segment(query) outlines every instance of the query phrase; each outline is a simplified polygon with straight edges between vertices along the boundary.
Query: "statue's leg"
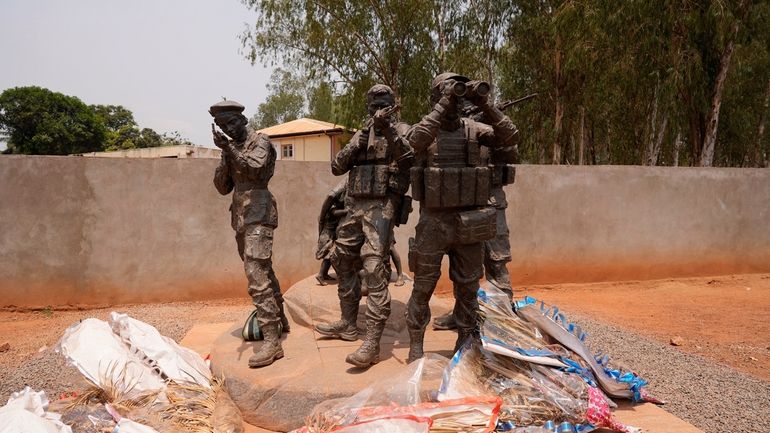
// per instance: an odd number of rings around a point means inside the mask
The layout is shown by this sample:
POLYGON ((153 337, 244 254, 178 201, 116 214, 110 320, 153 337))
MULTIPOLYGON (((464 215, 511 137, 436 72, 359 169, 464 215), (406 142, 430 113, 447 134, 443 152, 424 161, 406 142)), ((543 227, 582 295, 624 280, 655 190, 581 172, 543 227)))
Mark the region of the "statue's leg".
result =
POLYGON ((444 243, 448 238, 440 218, 423 213, 417 226, 414 242, 410 247, 409 256, 409 262, 414 274, 414 284, 412 293, 407 304, 407 318, 406 322, 410 337, 410 348, 408 362, 421 358, 423 354, 424 333, 431 317, 429 302, 441 273, 441 263, 446 247, 444 243))
POLYGON ((391 311, 391 300, 388 288, 388 276, 385 264, 390 246, 390 237, 392 226, 392 216, 387 207, 373 207, 366 211, 362 219, 362 230, 365 240, 362 245, 360 251, 362 261, 361 280, 362 287, 368 291, 366 317, 366 334, 363 344, 354 352, 346 358, 347 362, 360 367, 366 367, 379 361, 379 344, 387 320, 391 311))
POLYGON ((479 286, 479 281, 482 275, 483 251, 483 244, 479 242, 474 244, 456 245, 449 251, 450 278, 453 282, 455 301, 454 315, 458 331, 458 336, 455 347, 456 352, 468 337, 478 336, 477 326, 479 309, 477 297, 479 286))
POLYGON ((361 294, 361 283, 357 271, 361 246, 364 242, 359 215, 352 213, 343 218, 338 227, 336 240, 331 255, 330 260, 338 275, 338 296, 340 304, 340 320, 327 324, 319 324, 315 326, 316 331, 325 336, 351 341, 356 340, 358 332, 356 322, 361 294))
POLYGON ((283 351, 281 346, 279 325, 281 320, 280 315, 280 307, 275 295, 276 290, 280 293, 272 268, 272 256, 273 228, 257 225, 247 228, 244 237, 244 266, 249 285, 248 290, 257 312, 256 317, 264 338, 259 349, 249 360, 249 366, 254 367, 259 367, 271 364, 275 360, 283 357, 283 351))
POLYGON ((512 299, 512 290, 509 273, 507 266, 511 259, 509 231, 505 217, 505 209, 497 209, 497 234, 495 238, 484 242, 484 267, 487 280, 492 284, 507 294, 512 299))

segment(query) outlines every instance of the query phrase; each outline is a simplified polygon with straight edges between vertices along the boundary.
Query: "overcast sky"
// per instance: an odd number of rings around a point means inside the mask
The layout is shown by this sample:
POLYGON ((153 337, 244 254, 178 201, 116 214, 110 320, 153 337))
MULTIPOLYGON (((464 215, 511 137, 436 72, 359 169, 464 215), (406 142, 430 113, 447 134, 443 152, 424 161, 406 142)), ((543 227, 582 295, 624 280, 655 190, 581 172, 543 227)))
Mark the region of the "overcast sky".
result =
POLYGON ((253 66, 239 53, 240 45, 238 36, 256 15, 236 0, 0 0, 0 92, 11 87, 35 85, 77 97, 87 104, 123 105, 132 111, 140 127, 150 127, 161 133, 176 131, 196 144, 212 147, 208 107, 223 97, 240 102, 246 106, 246 115, 250 118, 258 104, 264 101, 270 70, 260 64, 253 66))

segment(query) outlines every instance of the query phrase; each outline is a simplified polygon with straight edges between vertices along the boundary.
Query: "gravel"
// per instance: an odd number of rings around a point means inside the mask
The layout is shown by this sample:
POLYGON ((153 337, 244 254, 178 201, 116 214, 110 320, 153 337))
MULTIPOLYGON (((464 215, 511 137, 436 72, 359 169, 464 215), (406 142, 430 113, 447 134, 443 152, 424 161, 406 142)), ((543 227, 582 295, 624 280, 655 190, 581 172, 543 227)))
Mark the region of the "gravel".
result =
POLYGON ((708 433, 770 433, 770 382, 753 377, 700 356, 683 352, 677 348, 584 316, 573 314, 570 319, 580 324, 589 334, 587 341, 594 348, 601 348, 611 355, 616 363, 627 366, 649 381, 651 394, 665 401, 664 409, 708 433))
MULTIPOLYGON (((601 348, 613 356, 614 362, 630 367, 650 382, 649 389, 653 395, 666 401, 665 409, 708 433, 770 433, 770 382, 750 376, 700 356, 683 352, 675 347, 575 313, 570 318, 579 323, 589 334, 588 342, 595 348, 601 348)), ((65 328, 78 320, 88 317, 106 318, 111 310, 102 309, 68 312, 55 312, 48 325, 49 335, 41 342, 49 347, 41 352, 17 353, 16 358, 8 357, 8 353, 0 354, 0 401, 5 401, 12 392, 20 390, 26 385, 45 390, 51 399, 55 399, 62 393, 85 388, 85 382, 52 348, 65 328)), ((192 302, 127 306, 118 309, 155 326, 163 334, 179 341, 196 322, 221 323, 235 321, 250 307, 246 300, 224 300, 212 302, 192 302)), ((25 320, 25 315, 38 313, 4 313, 18 316, 7 320, 25 320)), ((23 338, 8 338, 15 349, 23 338)), ((30 344, 43 345, 36 341, 30 344)))

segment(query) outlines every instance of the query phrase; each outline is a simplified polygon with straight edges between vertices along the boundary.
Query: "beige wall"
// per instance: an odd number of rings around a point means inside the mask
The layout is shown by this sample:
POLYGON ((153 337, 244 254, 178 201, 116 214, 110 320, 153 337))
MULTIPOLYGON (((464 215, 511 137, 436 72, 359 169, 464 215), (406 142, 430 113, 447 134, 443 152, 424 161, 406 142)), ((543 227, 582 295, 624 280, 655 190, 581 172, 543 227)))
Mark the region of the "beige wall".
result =
POLYGON ((291 137, 276 138, 270 139, 274 144, 279 155, 279 159, 282 159, 282 145, 290 144, 294 144, 294 161, 330 161, 332 150, 332 137, 322 134, 314 135, 291 137))
MULTIPOLYGON (((217 161, 210 159, 113 159, 65 157, 4 156, 0 158, 0 306, 97 305, 131 302, 200 299, 227 296, 245 296, 245 280, 229 223, 229 197, 218 196, 210 180, 217 161)), ((538 282, 585 281, 650 278, 742 272, 770 272, 770 169, 698 169, 678 168, 520 166, 515 186, 508 187, 513 279, 518 285, 538 282)), ((329 163, 280 161, 271 187, 278 201, 280 221, 274 245, 275 268, 284 288, 318 270, 313 255, 317 234, 316 215, 326 192, 339 180, 329 173, 329 163)), ((398 247, 405 263, 407 238, 414 233, 415 213, 408 226, 397 229, 398 247)))
POLYGON ((143 148, 113 151, 99 152, 94 152, 83 154, 83 156, 90 157, 130 158, 220 158, 221 154, 221 150, 217 148, 209 148, 201 146, 189 145, 181 145, 177 146, 165 146, 149 148, 143 148))

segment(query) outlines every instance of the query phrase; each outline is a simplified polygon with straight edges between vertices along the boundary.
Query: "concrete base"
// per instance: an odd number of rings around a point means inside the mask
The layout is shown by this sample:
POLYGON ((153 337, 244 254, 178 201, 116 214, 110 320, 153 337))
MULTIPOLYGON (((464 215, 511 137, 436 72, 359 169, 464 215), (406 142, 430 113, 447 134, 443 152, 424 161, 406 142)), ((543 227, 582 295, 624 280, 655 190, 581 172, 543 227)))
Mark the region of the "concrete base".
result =
MULTIPOLYGON (((213 372, 225 377, 232 398, 241 409, 246 424, 244 432, 265 433, 287 431, 301 426, 315 405, 325 400, 350 396, 373 382, 403 369, 408 351, 408 337, 403 320, 406 302, 411 291, 410 281, 400 288, 391 285, 392 313, 381 344, 381 362, 367 370, 357 369, 344 362, 345 356, 356 349, 360 343, 324 339, 313 331, 310 325, 337 319, 339 312, 336 294, 336 285, 316 286, 314 278, 308 278, 295 285, 285 295, 293 331, 282 339, 285 357, 272 365, 261 369, 248 369, 247 359, 261 343, 244 343, 240 338, 241 319, 235 324, 220 323, 196 325, 180 343, 204 355, 211 354, 213 372)), ((697 428, 652 404, 634 405, 622 402, 614 415, 626 424, 642 428, 645 433, 704 433, 697 428)), ((429 330, 426 334, 426 350, 450 357, 456 334, 452 332, 429 330)), ((452 299, 433 297, 431 309, 434 316, 449 312, 452 299)), ((359 312, 358 328, 364 330, 364 307, 359 312)))
MULTIPOLYGON (((360 346, 361 340, 350 342, 325 338, 313 331, 312 325, 340 319, 336 285, 318 286, 312 276, 292 286, 284 295, 291 323, 291 333, 284 335, 282 343, 285 357, 268 367, 257 369, 248 368, 248 359, 258 348, 261 343, 248 343, 241 340, 240 332, 245 316, 217 339, 211 351, 212 369, 215 374, 224 376, 233 401, 240 407, 246 422, 269 430, 288 431, 302 426, 315 405, 326 400, 351 396, 373 382, 403 370, 408 354, 409 339, 404 320, 406 303, 411 292, 411 282, 399 287, 391 285, 392 311, 381 341, 380 362, 368 369, 359 369, 345 362, 345 357, 360 346)), ((425 350, 448 357, 452 355, 456 334, 452 332, 435 332, 430 330, 426 333, 425 350)), ((448 312, 452 306, 451 299, 434 297, 430 305, 434 316, 448 312)), ((359 339, 365 327, 365 298, 358 315, 359 339)))

